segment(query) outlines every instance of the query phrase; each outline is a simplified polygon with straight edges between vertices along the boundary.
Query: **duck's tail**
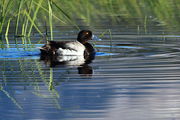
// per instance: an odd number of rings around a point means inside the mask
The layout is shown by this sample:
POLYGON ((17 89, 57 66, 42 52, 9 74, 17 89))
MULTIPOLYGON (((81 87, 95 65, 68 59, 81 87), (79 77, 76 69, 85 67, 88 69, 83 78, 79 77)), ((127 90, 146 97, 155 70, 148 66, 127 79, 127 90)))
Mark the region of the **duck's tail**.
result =
POLYGON ((41 54, 55 54, 55 50, 56 52, 55 48, 53 48, 51 44, 53 43, 50 41, 48 41, 46 45, 45 43, 45 45, 41 47, 37 47, 41 52, 41 54))

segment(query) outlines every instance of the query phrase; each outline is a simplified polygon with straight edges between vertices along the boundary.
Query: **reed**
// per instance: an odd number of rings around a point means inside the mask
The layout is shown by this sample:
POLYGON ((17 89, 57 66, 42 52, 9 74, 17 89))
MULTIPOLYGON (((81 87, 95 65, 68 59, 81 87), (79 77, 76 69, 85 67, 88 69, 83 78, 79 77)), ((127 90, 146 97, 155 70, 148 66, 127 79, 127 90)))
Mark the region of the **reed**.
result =
POLYGON ((8 37, 9 28, 11 20, 10 18, 8 21, 8 22, 5 35, 6 37, 5 38, 7 46, 8 49, 9 47, 9 41, 7 35, 8 37))
MULTIPOLYGON (((44 0, 39 0, 38 4, 33 14, 32 18, 32 20, 30 16, 26 11, 26 14, 31 22, 31 24, 29 28, 29 32, 28 35, 29 37, 32 31, 33 26, 35 26, 35 21, 37 17, 37 14, 41 5, 43 1, 44 0)), ((36 30, 38 30, 37 28, 36 30)))
POLYGON ((17 15, 16 19, 17 17, 16 22, 16 27, 15 34, 17 35, 18 34, 18 30, 19 24, 21 13, 21 9, 23 4, 23 0, 20 0, 18 7, 18 11, 17 15))
POLYGON ((48 0, 48 4, 49 12, 49 20, 50 32, 50 36, 51 34, 50 39, 51 40, 53 40, 53 27, 52 14, 53 14, 52 11, 52 1, 48 0))
POLYGON ((112 49, 112 33, 110 28, 108 31, 109 32, 110 42, 110 52, 112 49))
MULTIPOLYGON (((135 25, 144 26, 145 32, 148 32, 147 28, 149 20, 150 20, 158 25, 163 25, 168 27, 166 28, 172 28, 172 30, 180 28, 180 18, 178 10, 180 9, 180 0, 140 0, 142 1, 136 0, 105 0, 101 1, 83 0, 24 0, 0 0, 0 35, 8 35, 7 29, 12 29, 13 26, 15 26, 14 35, 21 37, 26 36, 30 37, 34 31, 37 31, 41 36, 45 35, 43 33, 44 30, 39 27, 44 25, 44 22, 48 23, 47 25, 50 32, 50 39, 53 39, 53 27, 61 25, 68 25, 75 26, 78 30, 80 25, 91 25, 89 26, 98 25, 104 25, 107 21, 113 25, 120 24, 122 20, 129 25, 135 25), (132 20, 131 18, 143 18, 141 19, 136 19, 132 20)), ((14 30, 8 30, 12 32, 14 30)))

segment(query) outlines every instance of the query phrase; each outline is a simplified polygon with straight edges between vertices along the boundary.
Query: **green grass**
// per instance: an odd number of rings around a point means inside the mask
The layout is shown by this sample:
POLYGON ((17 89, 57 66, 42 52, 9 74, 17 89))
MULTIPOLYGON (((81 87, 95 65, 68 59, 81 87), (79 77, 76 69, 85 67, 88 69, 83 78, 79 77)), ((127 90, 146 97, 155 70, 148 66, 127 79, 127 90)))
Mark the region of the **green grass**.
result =
POLYGON ((149 19, 158 25, 162 25, 167 26, 173 28, 173 27, 180 28, 180 12, 179 14, 180 6, 180 1, 178 0, 118 0, 104 0, 100 1, 84 0, 0 0, 0 34, 1 36, 5 35, 8 36, 8 31, 11 27, 15 26, 14 32, 15 36, 19 36, 24 37, 22 36, 30 37, 33 30, 37 31, 41 36, 44 36, 43 29, 38 26, 44 26, 44 23, 47 23, 48 29, 50 32, 50 39, 53 39, 53 27, 56 26, 66 25, 75 26, 78 30, 80 25, 91 25, 89 26, 98 25, 104 25, 104 21, 109 21, 113 25, 122 24, 122 21, 129 25, 144 26, 145 33, 147 31, 147 27, 149 19), (143 18, 141 19, 136 19, 132 20, 131 18, 143 18))

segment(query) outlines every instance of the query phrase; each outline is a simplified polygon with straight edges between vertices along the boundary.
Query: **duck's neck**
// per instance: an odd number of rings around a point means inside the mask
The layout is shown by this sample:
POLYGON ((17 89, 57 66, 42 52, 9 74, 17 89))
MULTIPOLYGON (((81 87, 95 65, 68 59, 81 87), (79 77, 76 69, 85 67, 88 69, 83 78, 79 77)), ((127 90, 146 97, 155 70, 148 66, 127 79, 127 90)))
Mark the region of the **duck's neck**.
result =
POLYGON ((88 43, 86 42, 88 41, 84 40, 77 39, 77 41, 81 43, 82 44, 88 43))

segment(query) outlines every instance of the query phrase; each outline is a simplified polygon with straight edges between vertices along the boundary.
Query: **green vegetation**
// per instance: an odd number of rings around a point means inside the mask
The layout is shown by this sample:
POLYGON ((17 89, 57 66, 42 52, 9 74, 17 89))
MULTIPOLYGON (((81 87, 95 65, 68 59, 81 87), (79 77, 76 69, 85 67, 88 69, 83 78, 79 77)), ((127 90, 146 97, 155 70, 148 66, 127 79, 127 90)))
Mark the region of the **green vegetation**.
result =
POLYGON ((39 26, 48 26, 52 40, 53 38, 53 26, 68 25, 75 26, 79 30, 78 25, 102 25, 107 22, 113 25, 118 25, 126 23, 130 25, 143 26, 146 31, 149 20, 158 25, 171 26, 171 28, 175 27, 179 28, 180 24, 180 15, 179 11, 180 7, 180 0, 99 0, 95 1, 89 0, 0 0, 0 36, 5 35, 7 36, 10 29, 14 29, 14 35, 20 37, 25 36, 29 37, 32 33, 32 30, 36 30, 39 34, 43 36, 44 30, 39 26))
MULTIPOLYGON (((123 25, 125 24, 135 26, 137 29, 137 34, 140 34, 140 28, 144 28, 144 32, 147 33, 148 31, 148 26, 151 25, 167 26, 167 28, 176 29, 180 29, 180 0, 0 0, 0 48, 9 48, 10 44, 8 37, 10 31, 14 33, 14 36, 18 37, 22 37, 22 41, 18 41, 15 39, 16 46, 18 49, 18 43, 24 44, 23 48, 28 50, 29 49, 34 48, 29 37, 32 35, 33 31, 37 31, 41 36, 50 35, 50 39, 53 40, 53 30, 54 26, 73 26, 79 29, 78 25, 79 26, 88 25, 92 26, 101 25, 123 25), (1 38, 3 36, 5 36, 5 40, 4 44, 1 38), (45 31, 44 25, 47 29, 45 31), (49 34, 46 33, 49 31, 49 34)), ((59 110, 61 107, 57 100, 61 97, 56 90, 56 86, 54 84, 53 68, 49 68, 49 72, 45 71, 42 66, 38 60, 28 60, 30 61, 19 60, 18 64, 19 68, 18 68, 20 76, 23 76, 16 82, 23 83, 27 83, 28 86, 33 86, 34 88, 33 94, 39 97, 48 98, 53 98, 55 105, 59 110), (43 94, 42 89, 41 83, 43 83, 49 94, 43 94), (26 62, 32 64, 31 67, 26 67, 26 62)), ((13 66, 4 62, 1 68, 0 74, 3 82, 0 84, 0 91, 8 97, 19 109, 23 109, 23 106, 5 89, 2 83, 9 83, 7 77, 10 71, 12 75, 15 70, 13 66)), ((100 38, 107 34, 109 35, 110 39, 110 46, 112 46, 112 34, 111 29, 107 29, 99 35, 100 38)), ((163 37, 165 42, 166 37, 163 37)), ((40 43, 41 38, 38 42, 40 43)))

